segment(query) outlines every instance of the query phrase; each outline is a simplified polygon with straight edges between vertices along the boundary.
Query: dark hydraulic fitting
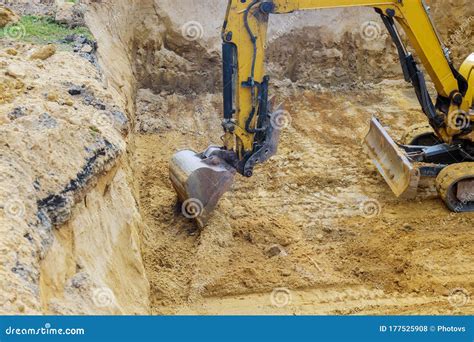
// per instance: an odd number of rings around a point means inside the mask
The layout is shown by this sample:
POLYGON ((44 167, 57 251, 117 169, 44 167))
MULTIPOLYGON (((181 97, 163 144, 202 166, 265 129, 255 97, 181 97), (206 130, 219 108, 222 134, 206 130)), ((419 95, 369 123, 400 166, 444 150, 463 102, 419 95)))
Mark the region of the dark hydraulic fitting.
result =
POLYGON ((265 14, 272 14, 275 9, 275 4, 271 1, 266 1, 268 2, 263 2, 260 6, 260 11, 265 14))

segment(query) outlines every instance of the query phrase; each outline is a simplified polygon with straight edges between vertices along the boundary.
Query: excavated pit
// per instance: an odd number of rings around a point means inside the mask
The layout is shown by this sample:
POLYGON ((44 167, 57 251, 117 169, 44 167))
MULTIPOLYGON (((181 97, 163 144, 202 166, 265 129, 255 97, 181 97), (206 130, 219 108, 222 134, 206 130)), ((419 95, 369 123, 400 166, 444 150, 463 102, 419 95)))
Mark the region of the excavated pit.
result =
MULTIPOLYGON (((418 197, 412 201, 397 200, 364 153, 361 145, 371 117, 377 114, 395 137, 401 137, 405 127, 425 121, 412 90, 403 80, 389 38, 382 33, 368 40, 361 37, 361 24, 379 20, 370 10, 348 10, 286 15, 272 21, 268 57, 269 72, 273 78, 272 91, 292 116, 283 133, 278 155, 256 171, 252 179, 238 178, 232 190, 224 196, 207 227, 200 231, 193 222, 183 217, 168 176, 168 163, 173 153, 186 147, 201 150, 220 141, 222 104, 220 87, 219 27, 226 4, 212 0, 208 10, 191 0, 179 11, 172 0, 139 1, 89 1, 86 22, 97 40, 102 86, 112 92, 130 121, 130 134, 111 140, 121 147, 111 163, 99 172, 79 200, 69 200, 65 218, 51 197, 38 204, 59 221, 41 258, 37 287, 23 289, 39 300, 20 304, 12 300, 8 312, 151 314, 473 314, 474 308, 470 297, 474 291, 473 214, 452 214, 444 207, 431 182, 425 182, 418 197), (184 36, 182 26, 198 17, 203 29, 198 40, 184 36)), ((470 22, 461 36, 472 42, 472 14, 464 13, 470 1, 458 0, 447 11, 439 1, 433 1, 433 13, 444 37, 452 37, 463 22, 470 22), (450 21, 455 14, 461 14, 458 27, 450 21)), ((454 50, 454 57, 466 56, 470 48, 463 46, 454 50)))
MULTIPOLYGON (((132 166, 138 183, 140 210, 145 223, 142 239, 143 260, 150 284, 151 311, 156 314, 317 314, 392 313, 435 314, 473 311, 472 305, 452 306, 453 293, 462 297, 473 291, 473 283, 468 280, 474 269, 471 232, 474 220, 472 215, 451 215, 437 197, 432 182, 425 183, 417 199, 410 202, 396 200, 363 151, 361 144, 371 116, 378 115, 396 137, 401 137, 405 128, 425 120, 411 88, 401 78, 399 65, 388 37, 382 33, 377 39, 364 40, 357 28, 366 20, 378 20, 369 10, 329 11, 329 15, 293 14, 273 23, 268 51, 269 70, 273 78, 273 91, 291 114, 291 122, 283 134, 279 155, 258 170, 252 179, 238 178, 232 191, 225 195, 208 226, 201 231, 190 221, 182 217, 168 175, 168 162, 175 151, 190 147, 199 151, 220 140, 221 96, 219 92, 220 62, 216 57, 215 36, 204 37, 204 42, 183 40, 179 25, 197 14, 162 17, 160 13, 170 5, 159 1, 153 5, 158 18, 165 24, 160 30, 162 40, 157 52, 149 50, 150 41, 141 42, 145 47, 138 47, 137 66, 136 120, 132 166), (281 34, 278 27, 289 20, 291 34, 281 34), (305 25, 317 21, 317 27, 301 30, 299 20, 305 25), (340 32, 333 33, 330 26, 338 24, 340 32)), ((468 50, 464 48, 455 51, 456 56, 468 50)))
MULTIPOLYGON (((371 89, 333 92, 297 89, 277 91, 292 113, 292 125, 284 132, 279 154, 268 165, 261 167, 252 180, 238 178, 232 192, 226 194, 209 225, 202 231, 197 231, 195 225, 181 216, 168 176, 168 162, 173 152, 190 144, 199 150, 219 138, 219 129, 215 115, 219 108, 219 95, 204 95, 191 102, 177 96, 163 101, 171 101, 167 117, 154 134, 136 134, 135 140, 134 170, 140 184, 140 208, 146 224, 143 236, 143 256, 151 289, 152 312, 162 314, 190 313, 207 314, 244 313, 251 314, 421 313, 435 314, 472 311, 472 306, 453 308, 447 299, 451 290, 461 288, 472 291, 472 284, 468 279, 474 270, 471 233, 473 222, 472 215, 451 215, 438 198, 432 184, 425 184, 418 198, 413 202, 397 201, 364 154, 361 143, 371 116, 383 113, 384 123, 393 128, 390 132, 399 137, 405 127, 423 120, 411 90, 398 80, 375 85, 371 89), (194 106, 207 108, 195 119, 182 120, 182 113, 192 112, 194 106), (285 252, 274 256, 274 245, 281 246, 285 252), (214 121, 213 127, 203 127, 202 122, 214 121), (401 108, 407 116, 400 116, 401 108), (277 300, 283 300, 282 308, 277 300)), ((153 113, 163 102, 146 91, 138 91, 137 116, 153 113)))

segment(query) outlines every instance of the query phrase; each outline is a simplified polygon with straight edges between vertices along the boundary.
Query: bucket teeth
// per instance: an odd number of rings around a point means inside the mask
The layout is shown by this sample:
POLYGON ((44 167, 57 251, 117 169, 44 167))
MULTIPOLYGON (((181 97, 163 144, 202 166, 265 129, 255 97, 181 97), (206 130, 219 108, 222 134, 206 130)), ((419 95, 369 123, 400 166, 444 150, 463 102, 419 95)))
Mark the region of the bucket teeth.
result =
POLYGON ((231 188, 235 174, 235 170, 223 160, 216 156, 205 157, 201 154, 195 152, 191 150, 183 150, 175 154, 172 158, 170 164, 170 179, 178 195, 179 202, 181 203, 181 211, 184 216, 191 219, 195 219, 200 227, 204 227, 222 195, 231 188))

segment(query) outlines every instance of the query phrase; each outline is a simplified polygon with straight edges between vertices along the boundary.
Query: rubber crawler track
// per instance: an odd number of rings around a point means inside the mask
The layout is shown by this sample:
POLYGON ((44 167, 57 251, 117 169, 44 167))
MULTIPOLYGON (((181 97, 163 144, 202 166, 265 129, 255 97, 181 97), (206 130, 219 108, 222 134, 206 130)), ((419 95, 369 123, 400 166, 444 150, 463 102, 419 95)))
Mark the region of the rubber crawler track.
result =
MULTIPOLYGON (((458 200, 454 192, 456 183, 464 179, 474 178, 474 162, 466 162, 464 163, 454 164, 447 167, 439 174, 436 183, 438 193, 452 211, 457 212, 470 212, 474 211, 474 200, 467 203, 464 203, 458 200)), ((472 194, 470 199, 474 199, 474 194, 472 194)))
MULTIPOLYGON (((423 124, 417 124, 410 127, 406 130, 401 139, 401 143, 407 145, 416 145, 420 143, 414 141, 423 136, 429 135, 432 137, 428 141, 432 140, 433 141, 427 144, 432 145, 436 143, 436 139, 438 139, 440 144, 441 143, 440 139, 436 137, 432 128, 429 124, 423 124)), ((425 136, 425 143, 427 140, 425 136)))

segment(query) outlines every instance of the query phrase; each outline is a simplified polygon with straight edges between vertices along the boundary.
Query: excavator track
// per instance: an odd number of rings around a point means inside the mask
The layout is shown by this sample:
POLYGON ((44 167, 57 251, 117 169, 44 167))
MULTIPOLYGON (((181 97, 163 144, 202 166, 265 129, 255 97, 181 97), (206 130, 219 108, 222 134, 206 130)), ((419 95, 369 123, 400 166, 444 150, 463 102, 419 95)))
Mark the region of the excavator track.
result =
POLYGON ((406 130, 401 139, 401 143, 405 145, 413 145, 432 146, 442 142, 440 139, 436 137, 432 127, 426 123, 420 123, 411 126, 406 130))
POLYGON ((474 212, 474 162, 466 162, 464 163, 454 164, 447 167, 439 174, 436 180, 436 186, 440 196, 451 210, 455 212, 474 212))

